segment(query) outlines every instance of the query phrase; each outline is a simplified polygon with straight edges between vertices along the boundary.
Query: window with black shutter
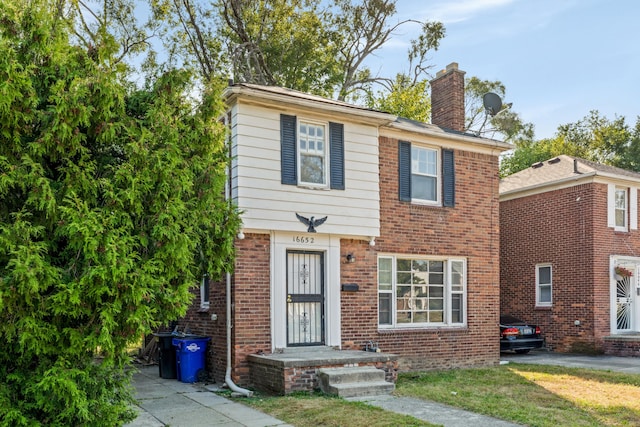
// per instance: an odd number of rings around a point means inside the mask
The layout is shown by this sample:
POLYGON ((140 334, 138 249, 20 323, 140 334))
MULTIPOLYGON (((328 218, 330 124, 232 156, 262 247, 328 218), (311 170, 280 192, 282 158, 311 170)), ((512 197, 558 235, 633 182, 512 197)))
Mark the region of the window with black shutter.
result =
POLYGON ((320 123, 311 121, 299 120, 294 116, 281 114, 281 183, 288 185, 298 185, 345 190, 344 145, 344 124, 330 122, 328 125, 328 133, 326 123, 320 123))
POLYGON ((450 207, 455 206, 455 178, 454 155, 453 150, 444 149, 440 152, 436 149, 415 144, 405 141, 399 141, 398 154, 399 200, 427 204, 439 205, 450 207))

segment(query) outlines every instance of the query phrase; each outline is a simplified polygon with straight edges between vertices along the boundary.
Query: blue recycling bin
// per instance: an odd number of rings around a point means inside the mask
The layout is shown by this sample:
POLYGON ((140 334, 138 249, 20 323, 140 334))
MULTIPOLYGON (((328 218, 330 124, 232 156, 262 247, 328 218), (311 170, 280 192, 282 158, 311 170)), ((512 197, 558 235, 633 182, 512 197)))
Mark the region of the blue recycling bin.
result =
POLYGON ((195 336, 187 336, 185 337, 177 337, 173 338, 172 343, 176 348, 176 363, 177 379, 182 382, 187 383, 193 383, 197 381, 199 371, 205 368, 206 347, 210 339, 209 337, 195 336))

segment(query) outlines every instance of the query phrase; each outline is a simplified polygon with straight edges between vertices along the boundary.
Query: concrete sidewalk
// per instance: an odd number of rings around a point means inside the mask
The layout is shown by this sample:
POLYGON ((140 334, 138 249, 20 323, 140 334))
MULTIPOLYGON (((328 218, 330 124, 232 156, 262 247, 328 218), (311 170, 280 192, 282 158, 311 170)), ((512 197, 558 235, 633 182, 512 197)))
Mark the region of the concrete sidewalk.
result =
POLYGON ((183 383, 173 379, 161 379, 158 372, 158 366, 139 367, 133 378, 133 384, 136 390, 136 397, 139 403, 138 411, 139 417, 125 427, 156 427, 169 426, 174 427, 187 426, 191 427, 204 426, 247 427, 290 426, 285 423, 266 414, 220 396, 214 392, 219 390, 217 386, 183 383))
MULTIPOLYGON (((170 379, 159 378, 158 366, 140 367, 134 376, 133 383, 137 393, 139 417, 125 427, 200 426, 258 427, 277 426, 290 426, 284 422, 244 405, 225 398, 215 393, 219 388, 215 385, 189 384, 170 379)), ((448 427, 512 427, 518 425, 434 402, 410 398, 384 395, 380 396, 349 399, 358 401, 390 411, 412 416, 419 419, 448 427)), ((526 355, 501 354, 501 363, 522 363, 543 364, 608 370, 627 373, 640 374, 640 358, 557 354, 544 351, 536 351, 526 355)))

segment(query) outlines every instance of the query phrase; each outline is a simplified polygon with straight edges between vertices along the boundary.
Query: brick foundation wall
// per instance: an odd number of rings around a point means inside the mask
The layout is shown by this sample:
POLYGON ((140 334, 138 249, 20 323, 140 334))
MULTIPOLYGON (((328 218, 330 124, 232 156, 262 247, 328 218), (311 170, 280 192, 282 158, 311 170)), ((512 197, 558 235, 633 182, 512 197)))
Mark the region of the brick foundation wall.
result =
POLYGON ((604 354, 612 356, 635 357, 640 357, 640 334, 632 339, 617 339, 613 337, 604 338, 603 347, 604 354))
MULTIPOLYGON (((317 374, 318 370, 324 368, 334 368, 338 366, 331 365, 300 367, 284 367, 267 364, 252 362, 251 371, 251 381, 254 387, 258 390, 270 393, 279 394, 288 394, 300 391, 311 391, 319 389, 317 374)), ((389 361, 385 362, 375 362, 359 363, 358 366, 362 367, 371 366, 385 371, 385 381, 394 383, 397 381, 398 365, 397 361, 389 361)))

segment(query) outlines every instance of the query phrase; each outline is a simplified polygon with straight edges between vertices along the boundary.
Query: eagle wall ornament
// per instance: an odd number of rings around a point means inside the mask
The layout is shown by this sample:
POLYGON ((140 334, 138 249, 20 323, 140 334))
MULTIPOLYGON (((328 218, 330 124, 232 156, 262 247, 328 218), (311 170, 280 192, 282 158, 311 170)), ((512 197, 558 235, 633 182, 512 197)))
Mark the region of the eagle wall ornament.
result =
POLYGON ((316 220, 314 216, 307 218, 296 213, 296 217, 304 224, 308 226, 307 232, 314 233, 316 232, 315 227, 317 227, 321 225, 326 221, 328 217, 326 216, 322 218, 316 220))

